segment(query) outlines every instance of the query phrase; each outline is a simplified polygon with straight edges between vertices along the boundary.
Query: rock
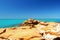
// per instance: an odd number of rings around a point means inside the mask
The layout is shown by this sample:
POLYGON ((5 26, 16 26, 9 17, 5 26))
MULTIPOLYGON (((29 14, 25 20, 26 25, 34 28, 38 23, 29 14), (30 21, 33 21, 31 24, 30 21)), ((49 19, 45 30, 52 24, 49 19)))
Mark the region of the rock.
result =
POLYGON ((24 26, 26 25, 26 26, 30 25, 30 27, 32 23, 32 25, 36 25, 40 23, 39 21, 33 19, 29 19, 22 24, 20 25, 24 26))

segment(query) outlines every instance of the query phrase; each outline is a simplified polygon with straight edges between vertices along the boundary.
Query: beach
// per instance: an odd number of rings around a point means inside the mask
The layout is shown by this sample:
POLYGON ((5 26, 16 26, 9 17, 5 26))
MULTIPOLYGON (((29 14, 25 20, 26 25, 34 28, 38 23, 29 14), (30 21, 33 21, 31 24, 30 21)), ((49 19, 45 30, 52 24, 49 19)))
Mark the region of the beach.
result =
POLYGON ((45 22, 38 20, 33 19, 29 19, 27 20, 26 20, 22 23, 15 27, 4 28, 0 28, 0 40, 60 40, 60 23, 56 22, 45 22))

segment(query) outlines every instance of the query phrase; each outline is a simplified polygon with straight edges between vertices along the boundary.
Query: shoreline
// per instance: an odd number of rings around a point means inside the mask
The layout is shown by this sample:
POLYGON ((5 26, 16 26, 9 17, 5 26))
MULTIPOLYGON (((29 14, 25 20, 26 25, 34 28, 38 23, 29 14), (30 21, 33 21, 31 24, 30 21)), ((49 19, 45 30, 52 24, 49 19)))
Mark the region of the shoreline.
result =
MULTIPOLYGON (((15 19, 17 20, 13 19, 15 20, 8 19, 10 20, 0 20, 0 28, 3 27, 1 28, 5 27, 9 26, 9 27, 16 24, 18 25, 21 24, 26 20, 27 20, 29 19, 22 20, 18 19, 20 20, 15 19)), ((44 19, 46 18, 42 19, 41 18, 39 19, 35 19, 33 20, 38 20, 42 22, 55 22, 60 23, 60 21, 57 19, 44 19)))

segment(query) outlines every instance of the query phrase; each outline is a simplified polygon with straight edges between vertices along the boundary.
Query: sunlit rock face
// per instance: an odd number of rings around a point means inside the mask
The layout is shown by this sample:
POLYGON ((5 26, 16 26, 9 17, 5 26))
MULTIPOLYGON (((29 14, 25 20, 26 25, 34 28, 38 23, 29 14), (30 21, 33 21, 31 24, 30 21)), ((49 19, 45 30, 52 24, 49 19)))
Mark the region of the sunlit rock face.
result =
POLYGON ((52 22, 44 22, 37 20, 31 19, 29 19, 27 20, 21 24, 16 27, 8 28, 0 28, 0 40, 60 40, 60 23, 52 22))

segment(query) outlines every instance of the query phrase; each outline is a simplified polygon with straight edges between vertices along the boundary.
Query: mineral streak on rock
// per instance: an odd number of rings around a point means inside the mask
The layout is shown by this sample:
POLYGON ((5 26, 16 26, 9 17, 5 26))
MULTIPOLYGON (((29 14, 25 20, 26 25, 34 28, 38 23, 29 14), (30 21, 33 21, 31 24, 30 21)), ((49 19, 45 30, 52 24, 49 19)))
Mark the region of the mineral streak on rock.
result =
POLYGON ((1 34, 5 33, 6 31, 6 29, 4 29, 3 32, 0 33, 1 34))

